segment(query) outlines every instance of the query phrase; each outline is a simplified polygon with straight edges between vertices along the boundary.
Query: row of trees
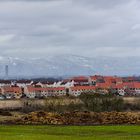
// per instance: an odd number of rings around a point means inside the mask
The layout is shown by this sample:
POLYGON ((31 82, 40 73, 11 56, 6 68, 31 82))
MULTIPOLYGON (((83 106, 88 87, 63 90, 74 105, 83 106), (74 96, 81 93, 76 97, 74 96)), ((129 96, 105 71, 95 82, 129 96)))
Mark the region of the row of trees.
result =
POLYGON ((124 107, 124 103, 122 98, 120 97, 115 96, 108 94, 104 95, 100 94, 83 94, 78 97, 83 101, 84 105, 87 110, 97 112, 112 111, 122 111, 124 107))
POLYGON ((45 104, 44 105, 36 102, 35 100, 28 100, 24 101, 24 106, 21 110, 25 112, 35 111, 39 110, 43 110, 49 112, 61 112, 78 111, 88 111, 99 112, 103 112, 108 111, 106 112, 117 111, 124 111, 131 110, 133 111, 140 110, 140 100, 136 100, 138 101, 134 103, 128 103, 124 101, 123 97, 119 96, 115 96, 112 94, 102 94, 84 93, 77 97, 70 96, 60 97, 53 97, 46 99, 44 99, 45 104))

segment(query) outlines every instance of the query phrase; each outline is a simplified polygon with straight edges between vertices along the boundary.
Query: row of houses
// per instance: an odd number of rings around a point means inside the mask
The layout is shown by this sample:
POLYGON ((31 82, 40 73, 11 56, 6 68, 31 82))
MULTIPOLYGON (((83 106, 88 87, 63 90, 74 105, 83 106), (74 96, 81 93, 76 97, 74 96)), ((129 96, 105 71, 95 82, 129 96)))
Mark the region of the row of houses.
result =
POLYGON ((139 81, 137 80, 138 78, 134 77, 123 77, 111 76, 107 76, 95 75, 93 76, 79 76, 66 79, 64 79, 60 81, 54 81, 50 82, 46 80, 45 81, 25 80, 18 80, 14 81, 6 80, 0 80, 0 87, 2 86, 6 86, 15 85, 15 84, 20 87, 24 87, 28 85, 37 85, 43 87, 65 87, 80 86, 84 86, 95 85, 101 83, 106 83, 110 85, 112 84, 116 84, 127 83, 127 82, 129 83, 134 82, 140 82, 140 78, 139 79, 139 81))
POLYGON ((78 96, 82 94, 83 93, 90 93, 95 94, 93 93, 105 94, 112 93, 116 95, 128 96, 133 95, 140 95, 140 82, 135 80, 135 79, 128 77, 128 79, 125 78, 125 82, 122 77, 110 76, 105 76, 95 75, 87 77, 83 76, 73 77, 72 78, 61 80, 63 81, 54 82, 50 83, 46 81, 47 82, 25 81, 14 81, 7 82, 5 83, 0 81, 0 99, 7 99, 18 98, 16 99, 25 98, 46 98, 52 96, 63 96, 67 95, 78 96))
POLYGON ((90 91, 95 92, 95 87, 93 86, 79 86, 67 88, 63 87, 49 87, 45 88, 41 87, 37 87, 30 85, 31 86, 27 86, 23 88, 21 87, 12 87, 8 86, 2 87, 0 89, 0 99, 10 99, 14 98, 18 99, 23 98, 45 98, 55 96, 67 96, 65 95, 79 96, 81 93, 92 92, 90 91))

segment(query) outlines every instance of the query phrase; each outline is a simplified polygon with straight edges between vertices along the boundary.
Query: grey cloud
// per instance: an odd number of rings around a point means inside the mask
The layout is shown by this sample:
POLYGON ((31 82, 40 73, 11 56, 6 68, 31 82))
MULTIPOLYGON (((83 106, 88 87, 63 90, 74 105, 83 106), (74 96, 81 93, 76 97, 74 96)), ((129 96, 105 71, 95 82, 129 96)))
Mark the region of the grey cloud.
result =
POLYGON ((0 2, 25 2, 23 1, 28 2, 46 2, 59 1, 63 1, 61 0, 0 0, 0 2))
POLYGON ((140 57, 140 55, 138 51, 140 47, 140 43, 139 39, 140 33, 140 21, 139 17, 140 11, 140 3, 136 0, 118 0, 114 1, 110 0, 57 0, 53 1, 33 0, 29 2, 25 0, 15 1, 0 2, 0 48, 5 48, 1 54, 6 55, 15 55, 24 56, 28 54, 30 56, 40 56, 48 54, 46 53, 51 53, 55 54, 60 53, 66 53, 81 54, 87 56, 132 56, 135 54, 140 57), (25 52, 29 49, 28 53, 25 52))
MULTIPOLYGON (((125 4, 131 1, 132 0, 76 0, 77 2, 84 4, 86 4, 96 8, 113 8, 120 5, 125 4)), ((73 0, 74 2, 75 0, 73 0)))

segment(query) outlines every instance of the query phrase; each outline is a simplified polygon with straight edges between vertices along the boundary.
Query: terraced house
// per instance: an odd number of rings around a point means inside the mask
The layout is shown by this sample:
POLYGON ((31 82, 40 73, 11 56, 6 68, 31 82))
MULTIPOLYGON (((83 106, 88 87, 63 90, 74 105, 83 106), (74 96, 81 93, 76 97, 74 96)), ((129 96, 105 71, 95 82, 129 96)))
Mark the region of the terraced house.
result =
POLYGON ((11 99, 14 98, 18 99, 22 97, 22 92, 23 94, 22 89, 23 88, 17 87, 7 86, 3 86, 2 88, 1 86, 1 91, 3 96, 7 99, 11 99))
POLYGON ((26 96, 26 97, 31 98, 40 98, 45 97, 46 98, 50 96, 61 96, 66 95, 66 91, 64 87, 49 87, 45 88, 39 87, 35 87, 31 85, 29 86, 28 86, 24 88, 24 92, 26 96))

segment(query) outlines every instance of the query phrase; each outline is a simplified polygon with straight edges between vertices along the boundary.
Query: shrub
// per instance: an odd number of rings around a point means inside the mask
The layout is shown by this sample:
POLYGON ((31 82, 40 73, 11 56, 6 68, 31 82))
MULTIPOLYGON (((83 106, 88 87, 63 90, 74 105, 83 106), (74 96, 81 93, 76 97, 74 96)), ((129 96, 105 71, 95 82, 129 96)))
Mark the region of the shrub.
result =
POLYGON ((98 112, 111 111, 122 111, 124 107, 124 103, 122 98, 120 97, 115 96, 107 94, 108 95, 91 94, 93 95, 89 94, 83 94, 78 97, 83 101, 86 108, 90 111, 98 112))

